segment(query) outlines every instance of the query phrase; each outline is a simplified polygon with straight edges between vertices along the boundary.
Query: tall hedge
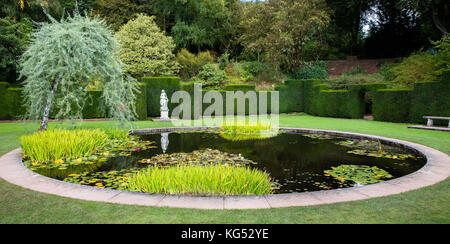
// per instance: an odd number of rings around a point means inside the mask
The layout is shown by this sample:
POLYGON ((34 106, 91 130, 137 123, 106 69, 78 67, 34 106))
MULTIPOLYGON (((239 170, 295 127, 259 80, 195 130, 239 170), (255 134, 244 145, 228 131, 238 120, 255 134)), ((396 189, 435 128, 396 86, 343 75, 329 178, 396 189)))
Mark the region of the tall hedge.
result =
POLYGON ((379 89, 379 90, 372 92, 373 98, 373 114, 374 120, 380 121, 399 122, 409 122, 409 113, 411 105, 411 99, 412 89, 379 89))
MULTIPOLYGON (((411 105, 409 117, 409 121, 416 123, 421 123, 425 122, 422 116, 439 116, 450 117, 450 77, 444 76, 440 82, 423 82, 415 84, 414 89, 411 94, 411 105)), ((445 125, 448 121, 435 121, 439 124, 445 125)))
POLYGON ((9 111, 8 104, 9 104, 6 98, 7 90, 9 83, 5 82, 0 82, 0 119, 9 119, 9 111))
POLYGON ((147 87, 145 83, 138 83, 138 91, 139 91, 136 95, 136 107, 137 119, 140 120, 146 120, 147 118, 147 87))
POLYGON ((346 90, 321 90, 315 98, 315 109, 314 113, 319 116, 332 117, 347 117, 348 110, 347 109, 348 100, 349 92, 346 90))
MULTIPOLYGON (((0 119, 6 120, 13 119, 21 119, 25 112, 25 108, 23 106, 23 88, 17 88, 9 87, 8 88, 9 84, 5 82, 0 82, 0 119)), ((107 117, 103 112, 101 108, 101 102, 102 90, 90 90, 87 94, 85 105, 82 111, 82 115, 84 119, 97 118, 103 118, 107 117)), ((146 88, 145 84, 139 84, 138 88, 141 92, 137 94, 136 105, 137 118, 144 121, 147 117, 146 94, 146 88)), ((55 112, 54 109, 49 118, 54 118, 55 112)))
POLYGON ((286 87, 287 85, 287 90, 284 91, 287 93, 283 94, 282 100, 280 95, 280 100, 284 101, 283 102, 283 104, 287 104, 288 113, 289 112, 300 112, 304 111, 304 80, 296 80, 290 79, 292 80, 286 80, 285 83, 286 87))
POLYGON ((275 87, 275 91, 278 91, 280 95, 279 96, 280 101, 279 106, 279 112, 282 113, 286 113, 293 112, 293 110, 291 110, 293 106, 294 101, 292 101, 292 97, 290 96, 289 95, 289 91, 290 87, 285 85, 279 85, 275 87))
MULTIPOLYGON (((164 90, 170 100, 173 93, 181 89, 181 82, 179 77, 142 77, 142 82, 146 84, 147 90, 146 88, 147 96, 147 112, 148 116, 156 117, 160 117, 160 101, 161 91, 164 90)), ((169 102, 168 106, 170 111, 178 105, 169 102)))
POLYGON ((363 118, 366 112, 366 106, 371 106, 370 103, 372 103, 372 92, 377 90, 386 88, 386 84, 382 83, 364 83, 366 84, 361 84, 350 86, 349 91, 349 95, 348 100, 349 98, 348 109, 348 117, 358 119, 363 118))
POLYGON ((314 107, 314 102, 313 102, 315 95, 316 92, 317 94, 317 85, 321 84, 321 81, 318 79, 308 79, 303 81, 303 107, 304 107, 303 111, 307 113, 312 114, 314 110, 313 105, 314 107))

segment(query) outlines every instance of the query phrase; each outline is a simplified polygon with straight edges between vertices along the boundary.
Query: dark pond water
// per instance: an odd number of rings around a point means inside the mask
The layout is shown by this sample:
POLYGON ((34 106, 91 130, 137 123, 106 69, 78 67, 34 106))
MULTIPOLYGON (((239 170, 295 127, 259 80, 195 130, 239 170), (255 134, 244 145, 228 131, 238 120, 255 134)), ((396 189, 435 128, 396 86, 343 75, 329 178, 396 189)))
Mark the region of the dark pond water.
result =
POLYGON ((167 154, 182 152, 188 153, 199 149, 216 149, 226 153, 238 154, 257 163, 251 166, 268 172, 278 184, 279 188, 275 193, 299 192, 350 187, 354 184, 345 184, 329 176, 324 176, 324 171, 343 164, 350 165, 362 165, 375 166, 386 171, 395 178, 406 175, 418 170, 425 164, 425 160, 419 156, 401 149, 382 145, 383 150, 395 153, 406 153, 416 156, 406 159, 378 158, 378 157, 348 153, 352 148, 337 144, 349 139, 328 136, 317 138, 312 138, 307 135, 292 133, 283 133, 273 138, 241 141, 234 141, 226 140, 216 133, 208 132, 172 132, 163 134, 151 134, 139 136, 145 140, 154 141, 156 148, 138 152, 133 152, 131 156, 113 158, 108 160, 106 164, 102 165, 97 171, 107 171, 146 166, 139 163, 140 159, 147 159, 153 156, 164 153, 161 145, 162 137, 167 138, 169 143, 165 145, 167 154))

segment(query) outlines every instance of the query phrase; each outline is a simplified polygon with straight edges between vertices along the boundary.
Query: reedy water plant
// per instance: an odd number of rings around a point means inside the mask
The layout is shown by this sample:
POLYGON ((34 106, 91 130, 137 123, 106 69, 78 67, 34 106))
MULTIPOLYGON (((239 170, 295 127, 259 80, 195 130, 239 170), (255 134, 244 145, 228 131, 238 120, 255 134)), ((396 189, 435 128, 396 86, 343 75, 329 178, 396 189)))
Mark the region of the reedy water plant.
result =
POLYGON ((61 130, 58 129, 52 130, 32 133, 34 134, 23 136, 21 139, 22 152, 33 161, 43 162, 56 161, 71 158, 73 159, 85 157, 94 154, 105 147, 109 138, 105 132, 99 129, 61 130))
POLYGON ((255 123, 250 123, 238 121, 235 121, 231 124, 227 123, 223 124, 220 128, 220 135, 224 138, 228 140, 237 141, 257 139, 264 139, 273 137, 278 135, 278 128, 274 128, 270 123, 264 123, 259 121, 255 123))
POLYGON ((237 167, 224 164, 219 165, 208 165, 204 166, 186 165, 181 165, 170 167, 163 167, 155 166, 149 167, 128 178, 128 188, 133 191, 137 191, 150 193, 171 194, 217 195, 262 195, 272 193, 273 185, 269 175, 265 172, 247 167, 237 167))

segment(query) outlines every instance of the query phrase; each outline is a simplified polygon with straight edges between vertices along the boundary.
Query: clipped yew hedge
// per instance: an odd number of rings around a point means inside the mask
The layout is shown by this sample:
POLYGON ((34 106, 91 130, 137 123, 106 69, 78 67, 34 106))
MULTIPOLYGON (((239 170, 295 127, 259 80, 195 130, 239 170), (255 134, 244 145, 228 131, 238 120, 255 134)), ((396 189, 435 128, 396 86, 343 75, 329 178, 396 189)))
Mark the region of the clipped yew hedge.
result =
POLYGON ((373 93, 373 114, 374 120, 380 121, 399 122, 409 122, 409 114, 411 102, 411 97, 412 89, 379 89, 373 93))
MULTIPOLYGON (((142 83, 146 84, 147 90, 146 88, 147 111, 147 115, 153 117, 160 117, 160 102, 161 90, 164 90, 170 100, 173 93, 181 89, 181 81, 179 77, 142 77, 142 83)), ((175 107, 171 102, 168 105, 170 111, 175 107)))
MULTIPOLYGON (((450 72, 445 74, 440 82, 426 82, 416 83, 413 89, 385 89, 387 84, 379 83, 369 83, 352 86, 347 90, 328 90, 327 86, 317 79, 295 80, 286 80, 285 84, 274 87, 279 93, 279 113, 304 112, 314 115, 330 117, 351 118, 364 118, 367 104, 372 104, 373 119, 380 121, 401 122, 424 123, 423 115, 440 116, 450 116, 450 72)), ((164 89, 169 99, 175 91, 182 90, 188 92, 191 96, 191 112, 194 113, 194 83, 184 83, 177 77, 144 77, 139 87, 140 92, 137 96, 136 107, 138 118, 142 120, 149 116, 160 117, 160 100, 161 90, 164 89)), ((7 82, 0 82, 0 119, 17 119, 25 110, 21 107, 22 95, 22 88, 11 88, 7 82)), ((101 118, 106 116, 101 113, 100 104, 101 91, 89 91, 90 97, 82 113, 84 118, 101 118)), ((254 85, 237 84, 226 86, 224 90, 219 91, 223 99, 223 111, 226 112, 226 93, 240 91, 245 93, 256 90, 254 85)), ((264 91, 267 95, 267 109, 270 114, 271 108, 271 91, 264 91)), ((206 103, 202 100, 202 114, 214 101, 206 103)), ((169 102, 169 108, 171 112, 178 104, 169 102)), ((249 102, 246 98, 245 111, 249 115, 249 102)), ((260 108, 259 93, 257 92, 258 113, 260 108)), ((237 112, 237 100, 233 101, 236 115, 237 112)), ((202 91, 203 98, 207 91, 202 91)))
MULTIPOLYGON (((9 83, 5 82, 0 82, 0 119, 5 120, 21 119, 25 113, 25 109, 22 105, 23 98, 22 95, 23 88, 9 87, 9 83)), ((82 113, 83 118, 87 119, 94 118, 104 118, 108 116, 103 113, 101 102, 102 90, 92 90, 88 92, 88 96, 84 107, 82 113)), ((138 87, 139 93, 136 94, 136 111, 138 119, 143 120, 147 118, 146 88, 145 84, 139 84, 138 87)), ((50 118, 54 118, 55 112, 53 109, 53 113, 50 114, 50 118)))

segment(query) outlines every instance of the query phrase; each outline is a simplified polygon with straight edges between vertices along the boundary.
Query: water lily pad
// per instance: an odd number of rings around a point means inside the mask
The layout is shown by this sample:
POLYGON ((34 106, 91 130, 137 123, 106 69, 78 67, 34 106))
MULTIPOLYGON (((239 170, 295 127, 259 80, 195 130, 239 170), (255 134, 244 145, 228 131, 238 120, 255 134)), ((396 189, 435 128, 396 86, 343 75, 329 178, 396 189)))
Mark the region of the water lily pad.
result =
POLYGON ((394 177, 386 171, 377 167, 373 166, 361 165, 341 165, 337 167, 333 167, 329 170, 324 171, 325 176, 330 176, 339 181, 342 182, 350 181, 351 182, 364 185, 368 184, 381 182, 387 179, 394 177))
POLYGON ((253 164, 257 164, 256 163, 239 155, 223 152, 218 150, 208 149, 198 150, 188 153, 159 154, 149 159, 143 159, 139 161, 142 164, 165 165, 190 164, 206 165, 209 164, 228 164, 238 166, 253 164))

